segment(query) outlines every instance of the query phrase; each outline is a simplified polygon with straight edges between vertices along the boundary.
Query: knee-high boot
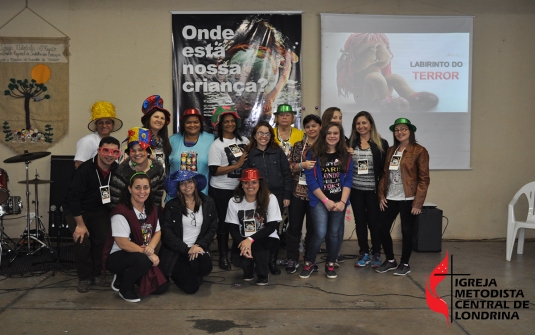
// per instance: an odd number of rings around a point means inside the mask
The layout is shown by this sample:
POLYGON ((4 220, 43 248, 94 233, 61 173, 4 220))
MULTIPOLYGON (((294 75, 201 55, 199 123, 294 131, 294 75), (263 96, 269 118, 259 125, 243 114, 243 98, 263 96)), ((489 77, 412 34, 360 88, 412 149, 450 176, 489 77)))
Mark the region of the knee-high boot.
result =
POLYGON ((231 270, 231 265, 228 258, 228 245, 229 237, 228 233, 226 234, 217 234, 217 238, 219 255, 219 261, 218 259, 219 268, 223 270, 231 270))

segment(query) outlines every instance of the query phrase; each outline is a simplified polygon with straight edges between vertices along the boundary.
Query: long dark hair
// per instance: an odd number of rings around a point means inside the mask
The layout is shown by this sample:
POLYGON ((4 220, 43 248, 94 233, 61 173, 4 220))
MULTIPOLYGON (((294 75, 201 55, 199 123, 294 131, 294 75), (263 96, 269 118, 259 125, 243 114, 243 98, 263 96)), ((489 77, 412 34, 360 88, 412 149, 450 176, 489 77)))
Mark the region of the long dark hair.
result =
MULTIPOLYGON (((167 126, 168 125, 164 125, 164 127, 158 131, 158 134, 162 140, 164 153, 166 157, 170 157, 172 150, 172 148, 170 144, 167 126)), ((145 117, 145 122, 143 123, 143 127, 150 130, 150 120, 152 116, 155 112, 159 112, 163 113, 163 112, 156 109, 149 113, 147 117, 145 117)))
MULTIPOLYGON (((178 182, 176 187, 177 191, 177 197, 181 206, 181 213, 186 216, 188 215, 187 209, 187 205, 184 196, 180 190, 180 183, 178 182)), ((197 183, 194 178, 190 179, 194 182, 194 196, 195 204, 193 212, 197 213, 202 203, 197 187, 197 183)))
MULTIPOLYGON (((139 179, 147 179, 149 182, 150 193, 144 203, 146 215, 150 215, 154 207, 154 196, 152 190, 150 186, 150 179, 148 175, 144 172, 136 172, 131 176, 129 181, 128 186, 132 187, 135 181, 139 179)), ((133 211, 133 206, 131 200, 131 194, 127 187, 125 187, 122 193, 121 197, 120 202, 126 206, 133 211)))
POLYGON ((363 116, 367 119, 370 124, 370 137, 371 141, 375 143, 381 151, 383 151, 388 148, 382 148, 381 137, 376 128, 374 120, 372 116, 369 112, 365 111, 361 111, 354 117, 352 123, 351 134, 349 142, 351 148, 355 148, 358 145, 360 149, 361 140, 360 139, 360 134, 356 130, 356 126, 358 118, 363 116))
POLYGON ((234 115, 230 113, 227 113, 222 115, 221 116, 220 120, 217 126, 217 131, 218 137, 222 143, 223 141, 223 120, 226 115, 231 115, 234 119, 236 126, 232 135, 240 141, 242 141, 242 138, 240 134, 239 135, 239 130, 238 126, 237 119, 234 115))
POLYGON ((344 138, 344 131, 342 125, 334 122, 329 122, 328 124, 321 128, 320 135, 316 141, 311 148, 312 154, 314 159, 317 160, 319 159, 321 166, 325 166, 328 154, 328 146, 326 140, 328 130, 332 127, 338 127, 340 134, 340 138, 335 148, 340 160, 342 172, 347 172, 346 169, 349 157, 347 150, 347 146, 344 138))
MULTIPOLYGON (((259 183, 259 189, 256 195, 256 199, 257 205, 256 210, 260 215, 265 216, 267 212, 269 206, 270 198, 270 192, 268 188, 267 184, 263 178, 258 179, 259 183)), ((242 181, 234 188, 233 201, 237 203, 241 203, 245 197, 245 191, 243 190, 242 181)))
POLYGON ((259 128, 259 127, 264 126, 268 128, 271 135, 270 136, 270 140, 267 146, 268 147, 270 147, 277 148, 278 146, 275 141, 274 137, 275 137, 273 128, 272 127, 267 121, 260 121, 254 128, 251 134, 250 142, 247 151, 249 152, 257 147, 257 141, 255 136, 259 128))
POLYGON ((337 107, 328 107, 324 112, 322 116, 322 124, 325 126, 330 123, 334 115, 335 110, 336 111, 339 111, 341 114, 341 109, 337 107))

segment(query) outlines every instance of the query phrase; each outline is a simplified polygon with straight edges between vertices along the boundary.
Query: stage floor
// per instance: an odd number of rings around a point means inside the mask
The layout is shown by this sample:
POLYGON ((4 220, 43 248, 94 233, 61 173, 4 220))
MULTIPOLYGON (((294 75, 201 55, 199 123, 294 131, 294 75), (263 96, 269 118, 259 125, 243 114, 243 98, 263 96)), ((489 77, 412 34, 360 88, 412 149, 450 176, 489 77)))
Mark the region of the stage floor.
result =
MULTIPOLYGON (((2 334, 240 334, 505 334, 531 334, 535 328, 535 241, 526 242, 523 255, 517 255, 515 249, 511 263, 505 260, 505 241, 443 242, 441 253, 413 253, 411 259, 412 272, 404 277, 393 276, 391 272, 380 274, 369 268, 354 268, 354 259, 347 259, 338 270, 338 279, 325 278, 322 261, 319 265, 320 271, 307 279, 300 279, 298 273, 289 275, 284 272, 278 276, 270 276, 269 285, 263 287, 243 282, 241 269, 222 271, 216 266, 196 295, 187 295, 173 286, 165 295, 144 297, 140 303, 127 303, 109 288, 95 288, 88 293, 82 294, 76 291, 77 280, 74 270, 51 272, 0 277, 0 329, 2 334), (448 310, 449 318, 430 309, 426 300, 426 285, 430 280, 431 273, 445 258, 447 250, 448 256, 447 277, 436 286, 436 292, 447 305, 437 304, 448 310)), ((344 241, 342 254, 349 255, 359 252, 356 241, 344 241)), ((401 244, 396 241, 394 247, 398 261, 401 244)))

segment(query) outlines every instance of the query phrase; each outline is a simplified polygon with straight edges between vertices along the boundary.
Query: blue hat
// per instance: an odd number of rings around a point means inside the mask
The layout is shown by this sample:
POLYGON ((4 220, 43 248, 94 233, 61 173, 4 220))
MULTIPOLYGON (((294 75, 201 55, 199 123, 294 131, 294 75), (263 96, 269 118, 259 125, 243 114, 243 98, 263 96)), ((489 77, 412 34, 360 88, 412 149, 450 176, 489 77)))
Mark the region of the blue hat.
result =
POLYGON ((165 179, 164 184, 164 188, 169 196, 174 199, 177 195, 177 189, 179 183, 187 180, 194 179, 196 183, 197 190, 200 192, 205 188, 207 184, 207 180, 205 176, 192 171, 184 170, 177 170, 165 179))

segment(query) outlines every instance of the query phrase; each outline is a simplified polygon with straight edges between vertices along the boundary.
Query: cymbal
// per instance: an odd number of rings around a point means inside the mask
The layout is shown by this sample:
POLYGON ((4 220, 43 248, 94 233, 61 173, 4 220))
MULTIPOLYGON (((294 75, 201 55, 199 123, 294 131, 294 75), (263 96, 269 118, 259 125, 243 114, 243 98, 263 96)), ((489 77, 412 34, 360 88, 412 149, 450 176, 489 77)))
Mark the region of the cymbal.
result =
POLYGON ((2 162, 7 163, 25 162, 34 160, 47 156, 51 154, 50 152, 38 152, 30 153, 26 150, 25 149, 25 153, 6 159, 2 162))
MULTIPOLYGON (((55 182, 51 180, 43 180, 36 178, 35 178, 28 181, 28 184, 34 185, 45 184, 49 184, 55 182)), ((25 180, 17 182, 20 184, 26 184, 26 180, 25 180)))

